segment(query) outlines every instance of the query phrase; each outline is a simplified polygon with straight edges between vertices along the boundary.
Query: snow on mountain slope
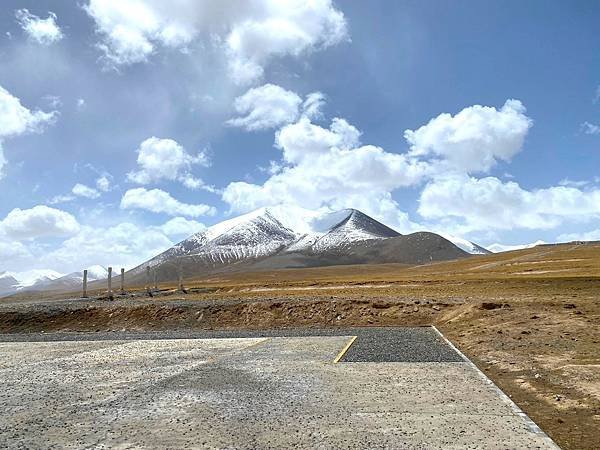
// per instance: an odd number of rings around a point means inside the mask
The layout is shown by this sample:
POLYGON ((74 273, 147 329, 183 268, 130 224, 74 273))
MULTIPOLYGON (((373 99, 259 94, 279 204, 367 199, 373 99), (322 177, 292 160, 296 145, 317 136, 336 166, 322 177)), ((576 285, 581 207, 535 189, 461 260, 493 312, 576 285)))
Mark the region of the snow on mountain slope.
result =
POLYGON ((448 240, 432 233, 413 234, 400 242, 401 234, 356 209, 346 209, 333 212, 324 208, 314 211, 291 205, 263 208, 219 223, 189 237, 168 250, 131 270, 129 275, 142 282, 146 266, 156 267, 160 279, 176 279, 180 271, 187 277, 222 269, 234 265, 238 269, 263 266, 272 268, 308 265, 327 265, 365 261, 372 263, 384 261, 430 261, 464 256, 463 250, 469 253, 489 253, 486 249, 463 239, 445 235, 448 240), (384 245, 389 239, 389 246, 384 245))
POLYGON ((363 241, 382 239, 399 236, 400 234, 359 211, 353 209, 343 210, 345 216, 335 213, 336 217, 330 224, 342 218, 342 220, 335 224, 326 232, 316 239, 310 247, 311 250, 317 253, 341 248, 350 244, 363 241))
POLYGON ((209 265, 224 265, 247 259, 254 259, 269 256, 279 252, 296 252, 300 251, 321 252, 341 248, 354 242, 398 236, 397 232, 355 209, 348 209, 335 212, 312 211, 296 207, 290 208, 278 207, 262 208, 247 214, 221 222, 202 231, 179 243, 167 251, 134 269, 133 273, 141 273, 144 267, 158 265, 184 257, 209 265))
MULTIPOLYGON (((76 288, 81 285, 83 277, 83 272, 76 272, 64 275, 52 270, 46 269, 37 269, 18 273, 11 273, 7 272, 0 275, 0 295, 11 295, 19 292, 49 290, 67 289, 76 288)), ((88 267, 88 281, 93 281, 107 278, 107 269, 98 265, 88 267)))
POLYGON ((46 269, 35 269, 27 271, 14 273, 11 275, 18 280, 18 289, 28 288, 36 285, 40 285, 59 278, 64 275, 54 270, 46 269))
MULTIPOLYGON (((100 265, 95 265, 87 268, 88 274, 88 281, 92 281, 106 279, 108 276, 108 269, 100 265)), ((71 281, 75 284, 80 284, 83 279, 83 271, 79 272, 74 272, 63 276, 54 281, 66 283, 71 281)))
POLYGON ((0 297, 2 296, 9 295, 15 292, 16 287, 18 284, 18 280, 12 276, 13 275, 7 272, 2 272, 4 273, 0 273, 0 297))
POLYGON ((537 241, 532 243, 527 244, 515 245, 505 245, 497 243, 488 246, 488 248, 491 252, 496 253, 508 251, 532 248, 536 246, 541 245, 547 244, 548 243, 542 240, 537 241))
POLYGON ((487 254, 491 253, 491 251, 479 245, 460 237, 455 236, 445 233, 438 232, 438 234, 451 242, 455 245, 468 253, 473 254, 487 254))
POLYGON ((229 264, 243 259, 263 257, 272 254, 288 245, 297 239, 297 234, 283 225, 268 209, 262 208, 253 212, 219 223, 191 236, 170 249, 147 262, 133 269, 134 273, 140 272, 146 265, 154 266, 182 257, 192 257, 197 261, 213 265, 229 264))

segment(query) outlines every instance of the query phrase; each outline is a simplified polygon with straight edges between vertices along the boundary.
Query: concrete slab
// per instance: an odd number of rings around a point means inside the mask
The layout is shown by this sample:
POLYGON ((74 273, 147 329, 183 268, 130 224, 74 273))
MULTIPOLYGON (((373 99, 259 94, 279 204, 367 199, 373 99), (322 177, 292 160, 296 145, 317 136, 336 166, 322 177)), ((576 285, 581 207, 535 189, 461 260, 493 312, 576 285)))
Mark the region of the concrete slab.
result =
POLYGON ((333 360, 349 341, 350 336, 226 339, 189 339, 136 341, 0 342, 0 448, 7 448, 341 448, 474 449, 556 448, 545 435, 531 428, 468 362, 347 362, 334 364, 333 360))

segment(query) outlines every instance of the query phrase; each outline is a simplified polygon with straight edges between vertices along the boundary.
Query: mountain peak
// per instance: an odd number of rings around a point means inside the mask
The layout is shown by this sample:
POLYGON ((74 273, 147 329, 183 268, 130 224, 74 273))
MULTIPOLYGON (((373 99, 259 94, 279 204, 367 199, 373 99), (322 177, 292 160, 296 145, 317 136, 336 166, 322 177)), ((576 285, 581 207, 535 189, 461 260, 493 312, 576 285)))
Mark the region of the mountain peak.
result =
MULTIPOLYGON (((278 205, 261 208, 216 224, 182 241, 175 246, 134 269, 132 275, 141 274, 146 266, 160 267, 170 273, 178 266, 192 273, 205 273, 230 267, 246 267, 266 261, 286 261, 311 260, 311 264, 322 265, 335 264, 336 258, 340 261, 355 261, 356 252, 362 253, 369 248, 378 248, 388 240, 393 248, 404 245, 422 247, 411 251, 411 261, 428 261, 432 245, 438 245, 436 239, 429 239, 425 245, 418 240, 406 238, 396 231, 355 208, 350 208, 333 211, 322 208, 318 210, 309 210, 293 205, 278 205), (392 243, 393 239, 403 239, 404 244, 392 243), (419 259, 422 252, 427 253, 426 257, 419 259)), ((460 257, 466 254, 448 241, 449 250, 445 255, 460 257)), ((404 255, 386 256, 386 260, 403 259, 404 255)), ((367 257, 374 260, 381 259, 376 255, 367 257)))

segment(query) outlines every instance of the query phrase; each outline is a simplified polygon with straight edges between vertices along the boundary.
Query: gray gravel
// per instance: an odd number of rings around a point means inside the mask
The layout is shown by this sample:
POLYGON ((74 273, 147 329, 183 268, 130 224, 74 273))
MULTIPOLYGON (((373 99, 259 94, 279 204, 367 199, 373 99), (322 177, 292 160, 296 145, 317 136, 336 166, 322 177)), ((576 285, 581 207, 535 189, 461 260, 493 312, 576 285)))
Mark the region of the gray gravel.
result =
MULTIPOLYGON (((334 357, 350 340, 350 336, 323 336, 323 330, 310 330, 320 336, 240 339, 109 340, 52 342, 0 342, 0 448, 13 449, 155 449, 203 448, 244 449, 360 449, 399 448, 408 450, 485 449, 557 449, 544 434, 530 426, 468 362, 372 363, 352 362, 333 364, 334 357)), ((330 333, 349 332, 345 330, 326 330, 330 333)))
POLYGON ((439 337, 431 327, 358 327, 356 328, 330 328, 251 330, 216 330, 194 331, 141 332, 53 333, 9 334, 0 334, 0 342, 32 342, 122 340, 186 339, 201 338, 241 338, 264 337, 338 336, 358 336, 343 358, 341 362, 460 362, 464 360, 439 337))

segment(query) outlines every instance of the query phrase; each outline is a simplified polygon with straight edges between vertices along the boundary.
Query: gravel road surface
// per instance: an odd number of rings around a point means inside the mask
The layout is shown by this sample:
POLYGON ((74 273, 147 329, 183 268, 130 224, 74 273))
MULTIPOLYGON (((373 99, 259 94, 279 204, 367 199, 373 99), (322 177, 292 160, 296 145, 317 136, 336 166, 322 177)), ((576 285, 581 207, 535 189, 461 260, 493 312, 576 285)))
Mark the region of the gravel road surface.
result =
POLYGON ((459 362, 463 359, 442 340, 431 327, 366 327, 364 328, 320 328, 264 330, 226 330, 183 332, 178 331, 133 333, 127 332, 68 333, 0 334, 0 342, 27 342, 119 340, 193 339, 226 338, 281 337, 324 336, 358 336, 341 361, 352 362, 459 362))

